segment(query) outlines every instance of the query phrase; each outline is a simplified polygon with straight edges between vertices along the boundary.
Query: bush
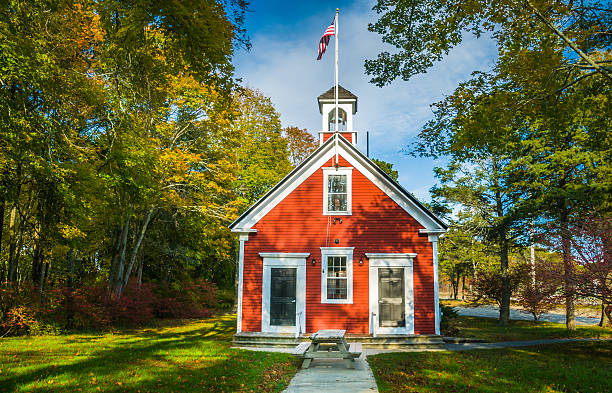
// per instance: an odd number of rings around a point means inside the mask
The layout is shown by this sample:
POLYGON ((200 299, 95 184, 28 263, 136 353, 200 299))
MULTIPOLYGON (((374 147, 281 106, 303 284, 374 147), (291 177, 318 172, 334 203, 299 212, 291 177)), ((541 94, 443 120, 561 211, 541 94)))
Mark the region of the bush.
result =
POLYGON ((440 304, 440 310, 442 314, 440 325, 441 333, 447 336, 454 336, 458 334, 459 330, 456 325, 459 315, 457 311, 453 307, 440 304))
POLYGON ((146 283, 139 286, 134 281, 128 285, 119 299, 109 295, 105 284, 88 285, 78 289, 63 288, 46 291, 44 298, 35 287, 25 285, 18 288, 6 287, 0 289, 0 335, 31 335, 57 333, 61 331, 60 327, 68 329, 105 330, 115 326, 133 327, 143 325, 155 318, 198 318, 207 317, 212 314, 210 310, 218 305, 216 286, 204 280, 196 280, 191 282, 159 285, 146 283))
POLYGON ((539 319, 540 315, 553 309, 562 302, 561 290, 562 286, 562 276, 556 273, 563 270, 562 265, 551 260, 546 260, 538 258, 535 268, 535 272, 530 272, 530 274, 519 286, 517 294, 519 303, 524 311, 530 313, 536 321, 539 319), (531 275, 531 274, 535 274, 535 286, 531 275))
POLYGON ((15 335, 26 335, 59 334, 61 330, 53 319, 49 306, 56 300, 55 293, 50 293, 45 297, 42 296, 35 286, 28 285, 23 285, 19 287, 0 287, 0 336, 15 335))
POLYGON ((190 283, 158 285, 155 291, 156 295, 153 307, 155 315, 160 318, 198 318, 207 317, 211 315, 210 309, 217 305, 217 290, 215 285, 204 280, 200 279, 190 283))
MULTIPOLYGON (((502 297, 502 278, 500 266, 495 266, 488 269, 478 270, 475 275, 474 282, 474 290, 476 294, 476 301, 483 299, 494 301, 501 307, 502 297)), ((508 272, 511 293, 515 293, 518 288, 527 278, 528 271, 525 264, 518 264, 509 267, 508 272)))

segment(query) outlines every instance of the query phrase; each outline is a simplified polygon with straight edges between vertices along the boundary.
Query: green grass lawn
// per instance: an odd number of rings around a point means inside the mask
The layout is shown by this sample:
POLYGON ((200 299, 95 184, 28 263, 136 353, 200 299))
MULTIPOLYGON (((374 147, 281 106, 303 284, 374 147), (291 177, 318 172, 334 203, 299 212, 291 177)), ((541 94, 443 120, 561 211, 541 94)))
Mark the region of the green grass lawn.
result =
POLYGON ((518 392, 612 392, 612 342, 593 343, 585 342, 517 348, 497 349, 455 352, 421 352, 384 354, 368 357, 369 363, 374 373, 380 392, 518 392))
POLYGON ((454 336, 481 339, 492 342, 503 341, 513 341, 543 339, 556 338, 612 338, 612 328, 604 328, 597 326, 590 326, 578 325, 576 331, 571 331, 567 330, 564 324, 538 321, 510 321, 510 325, 505 327, 501 327, 497 325, 497 319, 479 317, 459 316, 452 324, 458 328, 458 333, 454 336))
POLYGON ((231 337, 235 330, 235 316, 222 316, 200 321, 174 322, 170 326, 101 334, 74 334, 59 336, 0 338, 0 392, 163 392, 279 392, 283 390, 297 370, 299 361, 286 354, 254 352, 229 348, 231 337))

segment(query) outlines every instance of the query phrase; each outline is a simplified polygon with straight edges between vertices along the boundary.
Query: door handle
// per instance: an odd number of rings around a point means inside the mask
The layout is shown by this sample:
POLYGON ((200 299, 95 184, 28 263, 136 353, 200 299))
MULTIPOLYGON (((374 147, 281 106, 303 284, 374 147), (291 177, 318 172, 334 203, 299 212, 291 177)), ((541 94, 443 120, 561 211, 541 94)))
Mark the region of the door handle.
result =
POLYGON ((382 300, 377 301, 381 304, 385 302, 382 300))
POLYGON ((295 303, 297 301, 295 299, 291 301, 291 303, 295 303))

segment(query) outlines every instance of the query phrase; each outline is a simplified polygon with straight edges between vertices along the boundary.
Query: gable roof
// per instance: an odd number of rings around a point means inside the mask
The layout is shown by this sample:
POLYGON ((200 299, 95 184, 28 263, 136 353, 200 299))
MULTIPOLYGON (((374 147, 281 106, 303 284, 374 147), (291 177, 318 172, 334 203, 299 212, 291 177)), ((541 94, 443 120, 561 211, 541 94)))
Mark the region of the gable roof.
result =
POLYGON ((246 232, 251 231, 254 225, 294 190, 335 155, 334 140, 338 139, 338 153, 356 169, 377 186, 417 221, 428 230, 439 231, 447 230, 448 226, 407 191, 398 183, 391 178, 353 145, 337 132, 299 165, 233 222, 228 227, 235 232, 246 232))
MULTIPOLYGON (((340 85, 338 85, 338 99, 357 99, 357 96, 340 85)), ((335 87, 332 87, 327 91, 322 94, 318 97, 318 100, 326 99, 335 99, 335 87)))

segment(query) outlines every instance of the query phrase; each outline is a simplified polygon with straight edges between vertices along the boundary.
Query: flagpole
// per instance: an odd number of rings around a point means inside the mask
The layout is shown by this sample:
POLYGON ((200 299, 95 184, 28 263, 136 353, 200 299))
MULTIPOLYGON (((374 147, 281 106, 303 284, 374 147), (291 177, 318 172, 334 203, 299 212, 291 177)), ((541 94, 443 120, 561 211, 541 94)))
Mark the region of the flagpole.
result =
MULTIPOLYGON (((339 28, 338 24, 339 16, 339 8, 336 9, 335 24, 335 78, 335 134, 339 133, 338 132, 339 124, 338 101, 338 40, 339 28)), ((338 159, 338 136, 334 134, 336 141, 335 140, 336 162, 336 168, 339 164, 338 159)))

